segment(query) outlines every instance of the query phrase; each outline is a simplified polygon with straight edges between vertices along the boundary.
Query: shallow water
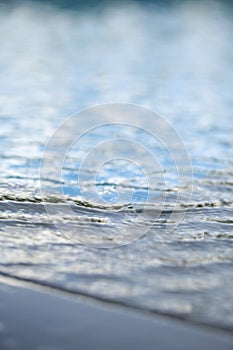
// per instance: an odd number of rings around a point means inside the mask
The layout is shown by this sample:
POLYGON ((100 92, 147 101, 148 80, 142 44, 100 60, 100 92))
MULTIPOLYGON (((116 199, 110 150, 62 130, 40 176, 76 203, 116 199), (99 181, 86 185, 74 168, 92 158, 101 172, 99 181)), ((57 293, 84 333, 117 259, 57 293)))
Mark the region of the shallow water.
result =
MULTIPOLYGON (((174 2, 154 5, 149 2, 126 2, 116 6, 109 3, 94 7, 63 8, 59 6, 33 3, 13 3, 0 7, 0 115, 1 119, 0 138, 1 153, 0 228, 0 264, 2 273, 51 285, 96 297, 188 319, 192 321, 233 329, 233 202, 232 198, 233 182, 233 139, 232 102, 233 72, 231 67, 233 52, 231 43, 232 23, 232 9, 227 2, 174 2), (92 105, 112 102, 134 103, 161 112, 172 124, 181 136, 191 158, 194 177, 185 179, 185 184, 181 186, 175 170, 162 151, 156 150, 166 177, 165 183, 161 179, 161 172, 149 172, 150 186, 146 183, 142 171, 132 163, 110 162, 96 175, 96 185, 105 205, 94 202, 89 175, 96 170, 90 161, 83 171, 84 192, 76 186, 76 165, 71 153, 64 164, 62 182, 65 197, 48 196, 42 200, 40 192, 40 163, 45 146, 56 129, 68 116, 92 105), (122 237, 133 243, 113 249, 96 249, 88 243, 96 245, 100 242, 122 244, 122 237), (182 222, 171 231, 175 224, 170 215, 174 207, 178 215, 186 214, 182 222), (166 193, 166 204, 157 219, 161 194, 166 193), (56 208, 52 221, 47 215, 43 201, 47 203, 47 208, 56 208), (148 204, 141 213, 141 203, 147 198, 148 192, 152 195, 148 204), (72 215, 66 215, 64 208, 66 201, 72 207, 72 215), (60 225, 69 229, 65 234, 56 228, 60 225), (118 198, 118 190, 121 195, 120 206, 116 207, 118 198), (180 196, 179 204, 175 203, 178 192, 180 196), (192 198, 188 198, 193 185, 192 198), (149 232, 142 234, 148 226, 149 232)), ((91 134, 81 147, 91 146, 109 130, 102 130, 102 134, 91 134)), ((53 177, 47 186, 56 193, 58 184, 53 177)), ((133 137, 129 129, 126 137, 133 137)), ((141 143, 144 135, 139 135, 141 143)))

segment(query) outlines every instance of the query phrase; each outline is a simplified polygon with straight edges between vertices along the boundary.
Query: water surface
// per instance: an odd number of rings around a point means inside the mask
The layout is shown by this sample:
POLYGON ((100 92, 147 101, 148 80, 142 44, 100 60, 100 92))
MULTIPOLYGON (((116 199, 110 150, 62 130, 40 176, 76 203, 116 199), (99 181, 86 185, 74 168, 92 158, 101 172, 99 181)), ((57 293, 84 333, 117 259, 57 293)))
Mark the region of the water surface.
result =
MULTIPOLYGON (((0 115, 1 119, 0 138, 1 155, 0 226, 0 272, 108 300, 180 317, 193 321, 233 329, 233 215, 233 165, 232 154, 233 150, 232 93, 233 82, 232 59, 232 9, 227 2, 194 2, 169 2, 165 5, 146 2, 125 2, 118 5, 109 3, 94 7, 61 7, 44 3, 12 3, 0 6, 0 115), (165 192, 170 208, 165 208, 155 226, 145 235, 131 244, 115 249, 97 249, 76 242, 88 236, 96 245, 100 239, 111 242, 136 230, 153 222, 156 206, 144 212, 138 223, 134 207, 129 205, 133 189, 135 204, 146 198, 148 187, 141 171, 132 164, 113 162, 105 165, 96 178, 99 193, 110 206, 117 200, 116 187, 123 196, 122 210, 109 210, 94 206, 88 193, 88 180, 86 195, 82 197, 76 185, 76 164, 68 156, 63 171, 63 188, 76 217, 66 217, 62 211, 51 222, 44 208, 40 194, 39 171, 44 147, 53 133, 66 117, 92 105, 111 102, 133 103, 161 111, 180 134, 189 152, 193 167, 193 192, 191 201, 187 195, 190 186, 180 186, 174 170, 160 152, 166 180, 166 187, 160 177, 161 173, 155 174, 149 189, 156 199, 157 193, 165 192), (170 210, 179 191, 182 199, 178 211, 188 211, 181 224, 171 233, 165 229, 173 224, 170 219, 170 210), (54 222, 60 222, 80 228, 83 237, 74 240, 58 231, 54 222)), ((93 171, 90 163, 83 178, 93 171)), ((100 136, 93 134, 88 142, 92 142, 100 136)), ((55 191, 58 184, 54 181, 49 184, 55 191)), ((54 206, 54 199, 46 198, 49 205, 54 206)))

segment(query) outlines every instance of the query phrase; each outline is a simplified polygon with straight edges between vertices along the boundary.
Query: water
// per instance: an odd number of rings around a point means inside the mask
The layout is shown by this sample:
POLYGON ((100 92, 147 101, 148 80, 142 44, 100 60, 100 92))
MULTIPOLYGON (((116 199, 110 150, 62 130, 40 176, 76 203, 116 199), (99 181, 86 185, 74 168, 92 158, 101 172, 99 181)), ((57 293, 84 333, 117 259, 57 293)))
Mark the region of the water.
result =
MULTIPOLYGON (((116 5, 109 3, 95 7, 89 6, 63 7, 55 4, 14 2, 0 7, 0 115, 1 119, 0 138, 1 153, 0 228, 0 269, 1 273, 50 285, 103 299, 184 318, 233 330, 233 218, 232 214, 233 166, 232 153, 233 149, 232 92, 233 83, 231 34, 232 28, 232 9, 227 2, 193 2, 169 2, 165 5, 146 2, 126 2, 116 5), (76 186, 76 165, 71 152, 64 165, 62 183, 65 196, 45 197, 47 208, 56 208, 52 221, 47 214, 41 197, 39 176, 41 159, 45 146, 57 128, 69 116, 92 105, 112 102, 133 103, 160 111, 172 124, 181 136, 191 158, 193 168, 192 195, 190 200, 190 178, 181 186, 174 168, 162 151, 158 152, 166 178, 163 183, 160 172, 149 173, 151 181, 149 187, 141 168, 119 159, 104 165, 97 174, 96 181, 101 204, 92 199, 90 175, 96 171, 90 160, 87 168, 83 169, 84 193, 76 186), (179 214, 186 213, 182 222, 171 232, 166 229, 175 225, 170 215, 178 194, 181 198, 175 208, 179 214), (97 249, 92 246, 103 242, 121 244, 122 239, 132 241, 135 233, 138 240, 114 249, 97 249), (158 197, 165 192, 167 201, 155 226, 151 227, 160 204, 158 197), (139 216, 140 204, 146 199, 149 191, 154 199, 139 216), (64 201, 70 204, 73 215, 65 215, 64 201), (71 228, 66 235, 58 230, 59 225, 71 228), (145 235, 137 235, 142 229, 151 228, 145 235), (118 190, 121 195, 120 206, 114 207, 118 202, 118 190)), ((92 134, 81 145, 85 148, 105 136, 103 129, 101 134, 92 134)), ((56 193, 58 186, 55 178, 47 186, 56 193)), ((133 136, 127 128, 128 137, 133 136)))

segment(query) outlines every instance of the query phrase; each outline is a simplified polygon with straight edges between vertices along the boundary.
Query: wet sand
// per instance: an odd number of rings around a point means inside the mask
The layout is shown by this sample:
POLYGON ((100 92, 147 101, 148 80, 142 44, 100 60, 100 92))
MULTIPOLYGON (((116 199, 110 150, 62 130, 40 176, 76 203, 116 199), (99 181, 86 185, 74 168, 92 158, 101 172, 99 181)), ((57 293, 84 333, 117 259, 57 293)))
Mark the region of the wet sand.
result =
POLYGON ((212 350, 216 349, 229 350, 233 348, 233 338, 229 333, 214 329, 196 326, 166 317, 149 315, 128 309, 97 302, 87 298, 77 297, 71 295, 24 283, 3 277, 0 278, 0 349, 5 350, 9 349, 52 350, 70 349, 107 350, 131 349, 135 350, 174 349, 199 349, 212 350))

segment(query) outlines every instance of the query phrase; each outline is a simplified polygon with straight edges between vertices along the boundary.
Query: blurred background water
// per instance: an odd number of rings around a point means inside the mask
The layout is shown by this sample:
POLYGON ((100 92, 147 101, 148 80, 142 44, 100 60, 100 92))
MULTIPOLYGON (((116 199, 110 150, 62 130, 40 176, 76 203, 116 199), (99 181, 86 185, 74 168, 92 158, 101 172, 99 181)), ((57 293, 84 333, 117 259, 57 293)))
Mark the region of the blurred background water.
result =
MULTIPOLYGON (((109 300, 224 328, 233 329, 233 202, 232 198, 233 182, 233 107, 232 98, 233 76, 232 20, 233 10, 229 1, 176 1, 74 2, 70 1, 45 2, 8 1, 0 3, 0 155, 1 159, 0 190, 0 273, 6 274, 109 300), (181 210, 188 210, 183 222, 171 233, 166 232, 165 227, 173 224, 165 211, 155 227, 147 234, 129 245, 111 250, 102 250, 79 244, 62 235, 50 221, 41 202, 39 187, 39 170, 44 147, 53 133, 66 117, 92 105, 110 102, 135 103, 161 112, 179 132, 189 152, 193 167, 193 195, 191 200, 186 200, 186 190, 178 187, 170 168, 168 175, 167 187, 163 188, 172 206, 177 191, 182 191, 183 199, 181 210)), ((117 240, 117 232, 126 236, 132 222, 137 230, 136 214, 128 208, 116 212, 92 207, 79 197, 71 181, 76 169, 67 163, 64 172, 64 189, 76 215, 75 224, 92 237, 93 241, 98 243, 98 230, 105 239, 117 240)), ((102 195, 110 202, 115 200, 114 186, 120 185, 120 190, 127 195, 133 184, 139 197, 145 195, 145 186, 139 169, 115 166, 113 161, 97 177, 102 195)), ((153 211, 144 215, 144 226, 153 220, 153 211)), ((53 219, 68 224, 71 219, 61 215, 53 219)))

